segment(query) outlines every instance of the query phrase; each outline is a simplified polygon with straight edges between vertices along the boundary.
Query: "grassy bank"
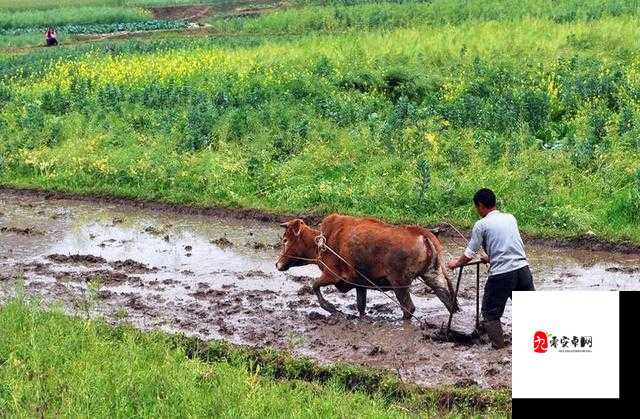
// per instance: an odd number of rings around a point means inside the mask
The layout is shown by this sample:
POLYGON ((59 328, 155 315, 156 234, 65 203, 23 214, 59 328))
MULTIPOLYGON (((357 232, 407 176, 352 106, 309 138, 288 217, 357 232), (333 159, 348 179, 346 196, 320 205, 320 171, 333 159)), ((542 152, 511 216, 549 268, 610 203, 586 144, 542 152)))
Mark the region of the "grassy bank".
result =
POLYGON ((122 7, 145 6, 182 5, 196 4, 219 3, 225 0, 22 0, 18 1, 12 0, 0 0, 0 10, 16 11, 29 10, 37 10, 50 9, 60 7, 74 7, 78 8, 87 7, 122 7))
POLYGON ((44 10, 31 10, 16 12, 0 11, 0 31, 19 28, 56 26, 74 24, 127 22, 147 20, 151 18, 151 14, 143 9, 135 8, 103 7, 83 7, 81 8, 60 8, 44 10))
POLYGON ((19 297, 0 307, 0 412, 6 415, 23 417, 42 416, 143 417, 193 416, 238 417, 403 417, 408 415, 437 416, 484 414, 507 417, 510 413, 510 395, 508 390, 485 391, 472 388, 427 390, 408 385, 385 373, 344 365, 319 367, 309 360, 295 358, 266 349, 246 349, 218 342, 208 344, 192 339, 158 333, 140 332, 125 326, 113 327, 100 322, 70 317, 59 312, 45 311, 19 297))
POLYGON ((568 0, 560 1, 522 0, 492 0, 484 1, 452 0, 422 1, 405 0, 389 1, 332 0, 334 1, 301 1, 293 2, 299 6, 306 3, 308 7, 298 7, 278 10, 255 18, 231 19, 214 16, 208 19, 213 27, 228 33, 280 33, 284 32, 299 33, 315 31, 328 32, 342 30, 368 30, 378 28, 414 27, 418 25, 459 25, 466 22, 485 22, 496 21, 515 22, 530 19, 543 19, 558 23, 583 22, 621 16, 637 16, 640 12, 640 3, 635 0, 618 0, 605 2, 598 0, 568 0))
POLYGON ((30 54, 0 59, 0 98, 0 184, 115 195, 197 205, 255 208, 281 212, 334 211, 424 223, 451 222, 468 228, 476 218, 469 201, 475 189, 486 186, 497 190, 502 207, 516 215, 524 231, 536 235, 570 237, 591 233, 602 239, 640 243, 640 164, 636 156, 640 148, 640 61, 636 39, 640 36, 635 2, 564 4, 530 2, 492 14, 477 1, 455 13, 457 1, 445 0, 424 4, 329 6, 290 11, 219 27, 235 35, 226 38, 168 37, 30 54), (337 33, 307 30, 310 19, 300 19, 302 27, 290 27, 294 14, 349 10, 339 16, 374 16, 376 11, 405 14, 430 7, 441 11, 442 22, 409 21, 408 27, 398 27, 405 19, 381 19, 377 25, 347 27, 344 20, 337 20, 337 33), (269 33, 275 30, 310 32, 304 36, 255 38, 251 33, 269 33))

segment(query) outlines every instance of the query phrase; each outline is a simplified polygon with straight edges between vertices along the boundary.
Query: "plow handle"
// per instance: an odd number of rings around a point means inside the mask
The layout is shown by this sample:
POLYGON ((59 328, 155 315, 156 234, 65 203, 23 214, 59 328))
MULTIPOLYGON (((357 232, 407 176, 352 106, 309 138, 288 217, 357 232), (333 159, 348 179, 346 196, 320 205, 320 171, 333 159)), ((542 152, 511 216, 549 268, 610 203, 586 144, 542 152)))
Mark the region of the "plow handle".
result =
MULTIPOLYGON (((479 324, 480 326, 479 317, 480 316, 479 309, 479 294, 480 272, 480 266, 483 262, 479 260, 475 261, 472 261, 460 267, 459 269, 456 287, 455 292, 454 300, 457 299, 460 284, 464 267, 469 266, 476 266, 476 330, 479 330, 479 324)), ((453 315, 453 313, 450 313, 448 321, 447 329, 447 333, 449 333, 451 326, 453 315)))

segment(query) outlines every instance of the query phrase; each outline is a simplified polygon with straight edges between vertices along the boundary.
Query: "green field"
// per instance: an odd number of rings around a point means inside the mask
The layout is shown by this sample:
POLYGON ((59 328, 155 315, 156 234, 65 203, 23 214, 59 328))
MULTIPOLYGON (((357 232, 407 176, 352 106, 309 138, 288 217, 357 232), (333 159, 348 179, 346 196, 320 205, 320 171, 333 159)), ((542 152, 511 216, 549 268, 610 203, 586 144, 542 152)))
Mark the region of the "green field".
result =
MULTIPOLYGON (((114 0, 92 1, 73 0, 58 2, 49 1, 37 2, 33 1, 9 2, 0 0, 0 48, 32 47, 41 45, 43 41, 43 34, 47 27, 51 26, 55 27, 62 38, 70 34, 99 33, 99 34, 120 31, 143 31, 147 30, 181 28, 187 26, 184 21, 155 20, 151 8, 156 6, 200 4, 196 1, 164 0, 146 0, 134 1, 114 0)), ((227 4, 228 2, 217 0, 201 1, 202 4, 227 4)))
MULTIPOLYGON (((204 3, 229 6, 228 2, 141 0, 0 1, 0 186, 99 194, 209 207, 251 208, 282 213, 328 213, 333 211, 427 224, 449 222, 468 229, 477 218, 470 201, 477 188, 490 187, 498 193, 500 206, 516 216, 523 231, 536 236, 563 238, 583 237, 640 244, 640 1, 433 0, 423 1, 298 0, 258 16, 234 17, 215 15, 203 19, 204 27, 181 32, 187 21, 156 21, 149 6, 204 3), (40 48, 44 27, 53 24, 60 28, 61 48, 40 48), (147 31, 106 41, 95 35, 124 31, 147 31)), ((198 342, 160 333, 145 333, 45 311, 19 297, 0 308, 0 416, 268 416, 305 416, 510 415, 509 391, 482 391, 475 388, 423 389, 353 366, 322 367, 290 356, 228 347, 216 342, 203 349, 198 342)))
POLYGON ((213 16, 210 20, 213 25, 228 32, 247 33, 291 32, 298 33, 313 31, 341 31, 353 29, 364 29, 410 27, 425 25, 459 25, 465 22, 490 22, 507 21, 514 22, 532 19, 548 20, 555 23, 588 22, 609 17, 636 16, 640 13, 640 2, 636 1, 620 0, 605 2, 595 0, 583 1, 572 0, 558 1, 524 0, 519 2, 513 1, 477 1, 459 0, 421 1, 403 0, 386 2, 364 1, 344 1, 337 0, 326 2, 310 2, 308 7, 295 7, 262 16, 258 19, 223 19, 213 16), (319 3, 331 3, 330 7, 316 5, 319 3))
POLYGON ((466 228, 476 219, 469 198, 479 186, 495 188, 505 209, 516 214, 524 231, 537 235, 569 237, 591 233, 602 239, 640 243, 639 78, 637 2, 533 2, 467 2, 443 0, 426 3, 415 2, 314 6, 279 11, 256 18, 211 19, 212 29, 191 36, 163 35, 108 43, 3 56, 0 63, 2 108, 0 112, 0 182, 5 185, 108 194, 206 206, 246 207, 285 212, 345 212, 429 224, 447 220, 466 228))
POLYGON ((44 311, 36 304, 19 296, 0 307, 0 415, 12 417, 206 417, 392 417, 427 416, 450 417, 483 414, 498 417, 510 416, 510 394, 509 390, 445 389, 421 390, 404 384, 389 374, 348 366, 320 367, 307 360, 294 359, 285 354, 267 350, 251 351, 221 343, 206 344, 190 339, 153 332, 140 332, 123 325, 114 328, 101 322, 69 317, 59 311, 44 311))
POLYGON ((14 11, 51 9, 61 7, 75 7, 79 8, 83 7, 92 6, 126 7, 141 6, 189 5, 194 4, 221 3, 226 0, 18 0, 0 0, 0 10, 9 10, 14 11))

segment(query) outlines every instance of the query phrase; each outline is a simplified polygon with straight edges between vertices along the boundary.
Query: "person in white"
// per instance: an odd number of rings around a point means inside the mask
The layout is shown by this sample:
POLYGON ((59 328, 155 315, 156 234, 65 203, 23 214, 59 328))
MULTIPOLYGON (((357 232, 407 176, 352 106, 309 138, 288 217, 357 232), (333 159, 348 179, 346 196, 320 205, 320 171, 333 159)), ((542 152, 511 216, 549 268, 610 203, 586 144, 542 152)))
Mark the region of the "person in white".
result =
POLYGON ((507 300, 511 297, 512 291, 535 291, 533 280, 516 220, 513 215, 501 212, 496 209, 496 195, 489 189, 480 189, 473 197, 474 205, 481 219, 476 222, 473 228, 470 241, 463 255, 449 262, 448 267, 452 270, 465 265, 475 257, 482 248, 488 256, 480 259, 485 263, 490 263, 489 276, 485 285, 482 306, 483 327, 495 348, 501 348, 505 346, 505 342, 500 319, 503 314, 507 300))

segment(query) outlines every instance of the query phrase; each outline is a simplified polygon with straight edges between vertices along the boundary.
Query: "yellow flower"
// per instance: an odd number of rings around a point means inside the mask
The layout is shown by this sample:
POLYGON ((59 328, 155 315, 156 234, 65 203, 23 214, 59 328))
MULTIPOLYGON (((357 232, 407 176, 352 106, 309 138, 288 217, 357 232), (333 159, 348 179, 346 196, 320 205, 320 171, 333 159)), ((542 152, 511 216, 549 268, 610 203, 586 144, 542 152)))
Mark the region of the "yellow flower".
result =
POLYGON ((430 132, 425 134, 425 140, 430 146, 434 153, 438 153, 439 149, 438 141, 437 139, 437 135, 434 133, 430 132))

